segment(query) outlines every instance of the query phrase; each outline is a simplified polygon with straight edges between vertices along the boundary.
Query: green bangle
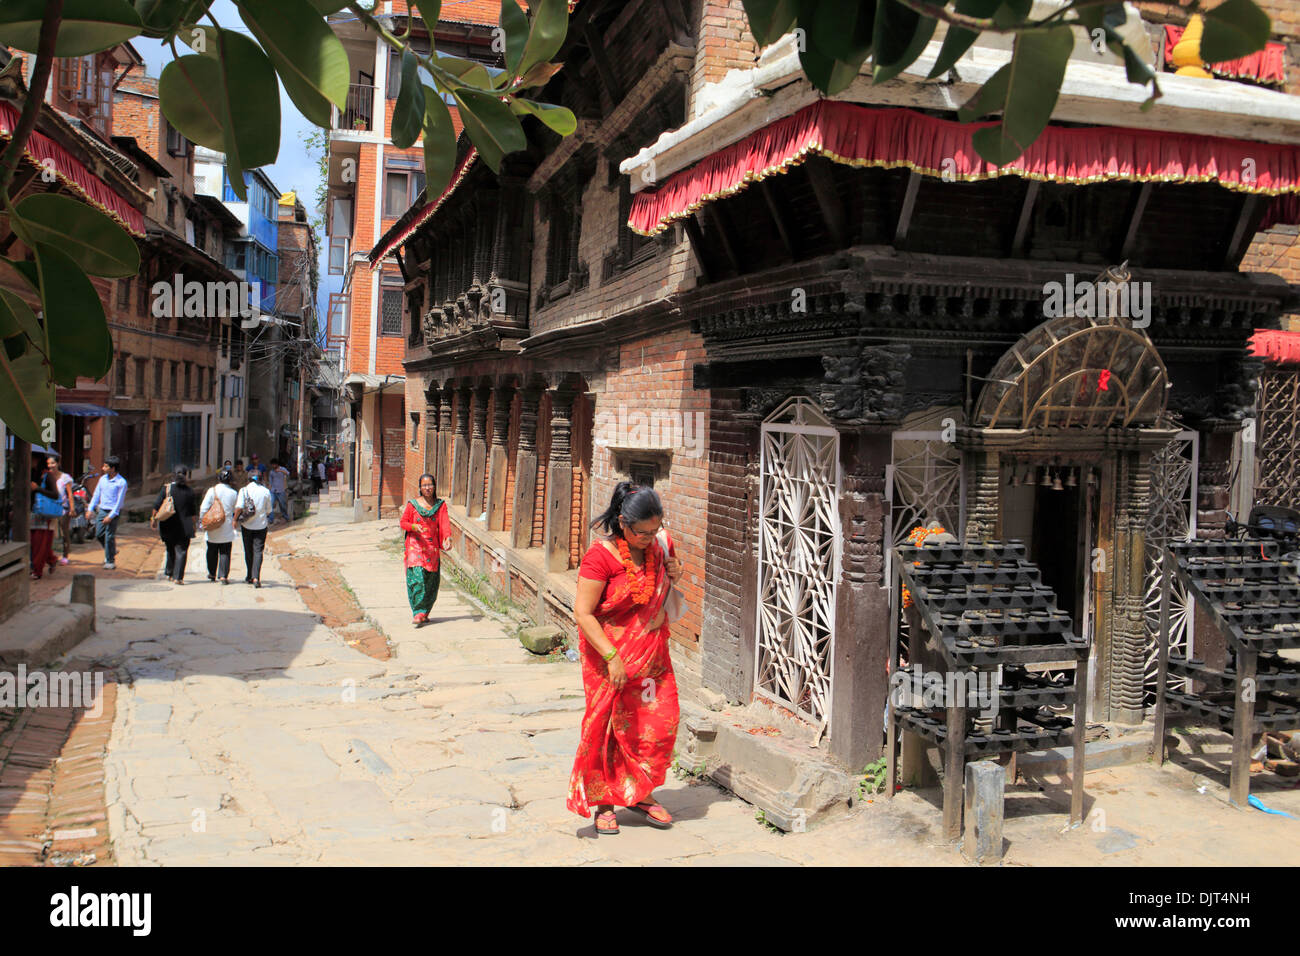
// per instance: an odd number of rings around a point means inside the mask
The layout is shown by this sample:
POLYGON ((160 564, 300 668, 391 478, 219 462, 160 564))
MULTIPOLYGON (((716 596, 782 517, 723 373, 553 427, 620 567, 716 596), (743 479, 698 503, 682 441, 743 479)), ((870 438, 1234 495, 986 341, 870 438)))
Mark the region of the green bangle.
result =
POLYGON ((617 654, 617 648, 613 648, 607 655, 602 655, 602 659, 607 663, 613 659, 617 654))

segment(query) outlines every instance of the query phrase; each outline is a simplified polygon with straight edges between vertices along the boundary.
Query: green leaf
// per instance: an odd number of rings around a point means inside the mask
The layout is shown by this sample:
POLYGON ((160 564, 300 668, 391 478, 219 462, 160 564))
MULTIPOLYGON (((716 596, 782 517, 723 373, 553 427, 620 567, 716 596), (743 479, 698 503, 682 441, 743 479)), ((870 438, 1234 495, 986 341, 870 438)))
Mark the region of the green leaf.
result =
POLYGON ((1207 63, 1219 63, 1240 58, 1263 49, 1269 39, 1271 28, 1269 17, 1251 0, 1228 0, 1204 14, 1204 30, 1200 47, 1201 57, 1207 63))
POLYGON ((791 31, 795 24, 798 8, 797 0, 742 0, 752 36, 759 47, 770 45, 782 36, 791 31))
POLYGON ((937 21, 926 17, 920 17, 909 45, 900 57, 891 64, 877 63, 873 72, 873 83, 882 83, 892 79, 917 60, 928 44, 937 26, 937 21))
POLYGON ((501 0, 501 9, 499 24, 505 35, 506 46, 505 57, 506 72, 511 77, 515 76, 522 59, 529 35, 529 25, 527 17, 515 0, 501 0))
POLYGON ((45 347, 44 330, 29 305, 15 293, 6 289, 0 288, 0 340, 8 339, 17 336, 24 336, 39 344, 43 351, 45 347))
POLYGON ((846 89, 859 75, 860 64, 850 64, 830 58, 809 44, 799 54, 801 65, 805 73, 816 88, 827 95, 834 95, 846 89))
POLYGON ((1123 58, 1126 69, 1126 77, 1130 83, 1145 85, 1156 75, 1153 66, 1147 62, 1125 42, 1122 36, 1108 26, 1102 28, 1105 32, 1108 45, 1112 51, 1123 58))
MULTIPOLYGON (((945 36, 937 59, 927 79, 934 79, 948 72, 967 51, 979 36, 977 32, 950 25, 945 36)), ((1002 0, 958 0, 954 12, 973 17, 990 18, 1001 4, 1002 0)), ((1094 8, 1084 8, 1089 11, 1094 8)))
POLYGON ((561 106, 533 101, 517 96, 511 103, 511 108, 517 115, 530 114, 535 116, 548 127, 561 136, 567 136, 576 131, 576 118, 570 110, 561 106))
POLYGON ((337 12, 348 6, 351 0, 309 0, 317 13, 322 16, 327 16, 337 12))
POLYGON ((543 86, 557 73, 563 68, 563 64, 553 63, 543 63, 535 66, 520 78, 520 89, 526 89, 543 86))
POLYGON ((135 276, 140 270, 140 252, 131 235, 109 216, 86 203, 61 194, 35 193, 25 198, 14 207, 33 239, 58 249, 70 257, 84 271, 93 275, 115 278, 135 276))
POLYGON ((920 18, 919 14, 895 0, 879 0, 876 6, 873 41, 873 66, 877 68, 889 68, 899 63, 906 54, 918 29, 920 18))
POLYGON ((499 172, 503 156, 527 148, 527 141, 519 121, 506 103, 493 96, 464 89, 454 90, 454 96, 460 107, 460 114, 465 127, 483 159, 494 172, 499 172))
MULTIPOLYGON (((60 57, 80 56, 109 49, 142 33, 143 24, 135 9, 125 0, 65 0, 55 45, 55 56, 60 57)), ((46 7, 44 0, 5 0, 0 5, 0 42, 16 49, 33 53, 37 52, 41 25, 46 7)))
POLYGON ((53 246, 38 242, 34 249, 39 280, 43 314, 49 341, 56 345, 49 353, 54 380, 65 385, 74 385, 78 376, 99 379, 109 372, 112 363, 113 345, 101 301, 90 280, 73 260, 53 246))
POLYGON ((861 64, 872 51, 874 27, 878 7, 876 0, 818 0, 814 4, 806 1, 800 5, 799 24, 805 28, 805 43, 814 46, 825 55, 843 62, 861 64))
POLYGON ((1026 21, 1032 10, 1033 0, 1004 0, 994 12, 992 18, 995 24, 1002 27, 1009 27, 1026 21))
POLYGON ((426 25, 436 25, 440 18, 441 0, 421 0, 417 3, 412 0, 407 6, 414 8, 415 12, 426 25))
POLYGON ((205 55, 186 55, 170 62, 158 80, 161 106, 169 122, 191 141, 226 153, 228 179, 240 200, 247 201, 242 171, 273 163, 278 153, 280 126, 279 96, 272 62, 251 39, 225 29, 218 33, 218 58, 205 55))
POLYGON ((459 79, 464 84, 481 89, 491 86, 491 78, 483 64, 450 56, 438 56, 435 61, 435 65, 447 71, 459 79))
POLYGON ((442 98, 434 89, 426 88, 423 93, 426 111, 424 126, 424 138, 425 188, 427 201, 434 201, 443 193, 449 184, 456 165, 456 134, 448 106, 442 98))
POLYGON ((165 66, 160 76, 158 85, 161 108, 169 123, 192 142, 217 150, 224 149, 224 134, 220 119, 222 110, 219 104, 209 101, 211 97, 223 98, 220 94, 221 70, 216 58, 197 54, 191 54, 176 58, 165 66))
POLYGON ((1057 101, 1074 40, 1072 29, 1063 25, 1044 32, 1018 34, 1011 62, 994 74, 976 97, 958 112, 963 121, 972 113, 968 108, 978 100, 976 116, 997 108, 995 93, 1001 92, 1002 123, 977 131, 972 138, 972 144, 981 157, 999 166, 1005 165, 1020 156, 1045 128, 1057 101))
POLYGON ((150 0, 135 0, 134 7, 143 24, 143 34, 152 38, 165 38, 174 36, 182 24, 194 22, 198 17, 203 15, 213 0, 150 0))
POLYGON ((1008 63, 998 69, 958 111, 958 119, 964 123, 968 123, 990 113, 1003 108, 1006 98, 1006 94, 1011 75, 1011 64, 1008 63))
MULTIPOLYGON (((21 351, 12 352, 6 347, 0 351, 0 417, 14 434, 26 441, 39 442, 44 421, 55 417, 55 384, 50 380, 44 357, 38 350, 27 347, 21 351)), ((28 304, 9 291, 0 288, 0 328, 33 328, 32 338, 43 350, 49 349, 44 332, 28 304)), ((5 345, 15 340, 10 337, 5 345)), ((25 347, 25 339, 19 339, 25 347)))
POLYGON ((560 48, 563 43, 568 27, 568 0, 541 0, 536 6, 530 32, 518 68, 519 73, 526 73, 536 64, 549 61, 560 48))
POLYGON ((418 139, 423 127, 426 111, 424 86, 420 82, 418 73, 419 65, 416 56, 408 49, 404 49, 401 58, 401 85, 394 109, 391 124, 391 138, 394 145, 401 149, 409 148, 418 139))
POLYGON ((319 127, 330 128, 332 104, 342 110, 346 104, 350 74, 348 58, 341 41, 306 0, 240 0, 240 16, 269 56, 290 98, 308 120, 319 127))

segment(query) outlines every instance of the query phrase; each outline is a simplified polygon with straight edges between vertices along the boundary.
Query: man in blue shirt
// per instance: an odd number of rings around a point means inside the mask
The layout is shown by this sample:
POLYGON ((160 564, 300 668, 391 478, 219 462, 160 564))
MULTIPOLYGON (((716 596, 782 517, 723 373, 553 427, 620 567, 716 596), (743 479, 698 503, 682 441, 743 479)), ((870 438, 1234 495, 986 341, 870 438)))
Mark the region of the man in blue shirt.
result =
POLYGON ((101 467, 102 476, 96 484, 86 515, 88 521, 96 522, 96 536, 102 539, 105 555, 104 569, 114 569, 116 548, 115 534, 119 516, 125 501, 127 482, 118 472, 120 462, 116 456, 108 456, 101 467))

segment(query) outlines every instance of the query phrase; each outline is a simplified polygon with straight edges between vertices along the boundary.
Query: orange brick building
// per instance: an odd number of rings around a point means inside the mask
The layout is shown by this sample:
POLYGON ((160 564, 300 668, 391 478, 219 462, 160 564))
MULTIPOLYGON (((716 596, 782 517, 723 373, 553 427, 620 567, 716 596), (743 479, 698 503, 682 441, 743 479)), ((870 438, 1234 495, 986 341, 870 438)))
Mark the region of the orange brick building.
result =
MULTIPOLYGON (((403 377, 402 276, 393 263, 372 272, 364 256, 421 195, 424 183, 422 141, 403 151, 394 147, 389 137, 398 84, 395 56, 382 39, 345 11, 329 19, 348 53, 352 78, 345 110, 336 110, 328 147, 329 185, 326 216, 330 274, 343 276, 343 290, 331 305, 329 331, 340 347, 345 393, 341 416, 352 422, 341 430, 354 439, 344 452, 346 481, 362 518, 392 513, 403 504, 405 410, 403 377)), ((499 6, 493 3, 445 3, 442 20, 433 34, 439 51, 479 59, 489 48, 499 6)), ((409 13, 405 2, 378 3, 374 13, 395 18, 401 33, 409 13)), ((417 50, 429 50, 429 34, 417 17, 412 42, 417 50)), ((459 133, 459 120, 454 107, 451 112, 459 133)))

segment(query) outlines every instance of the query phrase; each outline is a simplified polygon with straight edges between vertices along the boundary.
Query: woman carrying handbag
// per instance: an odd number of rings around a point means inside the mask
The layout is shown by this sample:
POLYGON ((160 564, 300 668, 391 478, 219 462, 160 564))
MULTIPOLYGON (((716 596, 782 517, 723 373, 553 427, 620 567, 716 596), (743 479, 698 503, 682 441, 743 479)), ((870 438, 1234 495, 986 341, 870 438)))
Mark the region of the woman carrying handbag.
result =
POLYGON ((229 467, 221 469, 217 477, 217 483, 207 491, 199 508, 200 524, 205 534, 208 581, 220 580, 223 585, 228 584, 232 548, 235 534, 235 516, 238 493, 232 486, 233 472, 229 467))
POLYGON ((63 505, 60 499, 54 474, 58 469, 57 460, 49 457, 46 461, 46 470, 41 474, 40 481, 32 481, 33 500, 29 533, 31 553, 31 575, 34 580, 41 580, 47 566, 52 573, 58 565, 53 549, 54 524, 63 516, 63 505))
POLYGON ((187 484, 187 470, 183 467, 177 467, 174 474, 174 480, 159 491, 150 524, 157 527, 161 538, 167 549, 165 577, 182 586, 189 546, 194 534, 194 520, 197 515, 197 502, 193 489, 187 484))

